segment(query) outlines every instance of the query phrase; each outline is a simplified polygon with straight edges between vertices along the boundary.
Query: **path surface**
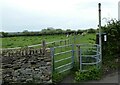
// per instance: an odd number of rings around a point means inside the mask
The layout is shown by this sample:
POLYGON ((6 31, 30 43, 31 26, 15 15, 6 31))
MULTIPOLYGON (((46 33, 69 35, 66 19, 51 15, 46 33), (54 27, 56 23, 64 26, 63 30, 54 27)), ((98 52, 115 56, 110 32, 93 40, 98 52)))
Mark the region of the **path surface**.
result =
MULTIPOLYGON (((96 81, 97 80, 84 82, 82 83, 118 83, 120 80, 118 80, 118 72, 114 72, 114 73, 109 74, 104 77, 103 79, 96 81)), ((61 83, 74 83, 74 77, 70 75, 71 76, 66 77, 61 83)), ((119 77, 119 79, 120 79, 120 78, 119 77)))

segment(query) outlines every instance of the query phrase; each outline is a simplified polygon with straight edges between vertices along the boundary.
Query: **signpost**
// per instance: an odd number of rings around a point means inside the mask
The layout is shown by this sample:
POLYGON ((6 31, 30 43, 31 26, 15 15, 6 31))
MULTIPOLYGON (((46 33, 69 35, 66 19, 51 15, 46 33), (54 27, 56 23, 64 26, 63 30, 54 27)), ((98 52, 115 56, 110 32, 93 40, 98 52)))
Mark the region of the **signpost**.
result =
POLYGON ((118 3, 118 20, 120 20, 120 0, 118 3))
POLYGON ((101 35, 101 3, 98 3, 98 7, 99 17, 99 40, 100 50, 101 56, 100 57, 102 62, 102 48, 101 35))

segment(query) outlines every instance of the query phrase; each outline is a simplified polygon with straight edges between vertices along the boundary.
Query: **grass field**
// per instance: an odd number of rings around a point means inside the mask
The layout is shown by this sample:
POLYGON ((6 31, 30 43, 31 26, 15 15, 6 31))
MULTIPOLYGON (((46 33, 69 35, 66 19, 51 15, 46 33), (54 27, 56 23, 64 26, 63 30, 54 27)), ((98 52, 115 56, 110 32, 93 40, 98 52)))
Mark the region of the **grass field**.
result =
POLYGON ((85 36, 77 35, 75 37, 71 35, 72 36, 66 37, 66 35, 50 35, 44 36, 46 35, 42 36, 28 36, 16 37, 12 37, 0 38, 0 42, 2 42, 2 46, 1 44, 0 48, 8 48, 21 47, 33 45, 37 44, 41 44, 41 41, 44 40, 47 42, 51 42, 60 40, 71 39, 72 42, 76 41, 75 42, 76 44, 85 43, 95 43, 95 41, 94 41, 96 36, 94 35, 96 34, 86 34, 85 36))
POLYGON ((47 42, 52 42, 53 41, 66 39, 67 37, 64 36, 66 35, 50 35, 48 36, 27 36, 17 37, 13 37, 1 38, 2 44, 2 48, 9 48, 18 47, 22 47, 32 45, 41 44, 41 41, 44 40, 47 42))

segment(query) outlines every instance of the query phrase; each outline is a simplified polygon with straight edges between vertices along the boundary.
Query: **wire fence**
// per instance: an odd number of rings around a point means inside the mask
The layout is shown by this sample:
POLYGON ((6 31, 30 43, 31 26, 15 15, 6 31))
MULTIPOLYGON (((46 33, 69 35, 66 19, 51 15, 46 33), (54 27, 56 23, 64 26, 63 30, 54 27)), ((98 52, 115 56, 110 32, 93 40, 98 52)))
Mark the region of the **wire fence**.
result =
MULTIPOLYGON (((53 47, 57 46, 66 45, 71 43, 70 39, 64 39, 66 40, 61 40, 50 42, 46 42, 47 47, 53 47)), ((42 47, 42 44, 35 44, 37 45, 32 45, 24 47, 20 47, 10 48, 0 48, 0 50, 12 50, 24 48, 38 48, 42 47)))

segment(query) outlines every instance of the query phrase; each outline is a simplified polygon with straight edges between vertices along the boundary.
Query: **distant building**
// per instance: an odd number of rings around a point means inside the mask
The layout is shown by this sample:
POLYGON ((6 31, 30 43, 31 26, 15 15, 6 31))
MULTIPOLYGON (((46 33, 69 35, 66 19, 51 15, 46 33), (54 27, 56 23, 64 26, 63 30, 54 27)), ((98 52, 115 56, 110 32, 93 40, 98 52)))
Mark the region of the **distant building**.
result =
POLYGON ((120 20, 120 0, 118 3, 118 20, 120 20))

